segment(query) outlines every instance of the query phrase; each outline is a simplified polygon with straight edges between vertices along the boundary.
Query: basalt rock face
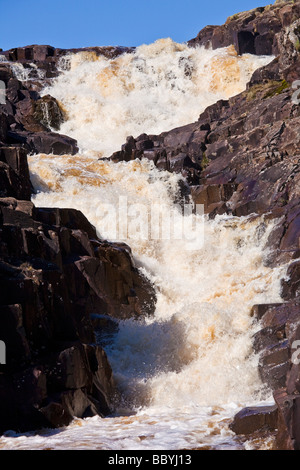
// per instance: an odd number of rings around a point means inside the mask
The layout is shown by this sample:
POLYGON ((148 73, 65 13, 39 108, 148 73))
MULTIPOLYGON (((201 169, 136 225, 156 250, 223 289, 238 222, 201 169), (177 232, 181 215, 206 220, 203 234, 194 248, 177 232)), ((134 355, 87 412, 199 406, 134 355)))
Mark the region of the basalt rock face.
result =
MULTIPOLYGON (((0 78, 6 84, 6 102, 0 105, 0 348, 0 433, 10 429, 22 431, 67 425, 74 417, 103 416, 112 410, 117 393, 111 368, 105 353, 96 338, 104 333, 106 327, 117 329, 117 320, 153 313, 156 299, 154 289, 135 267, 129 247, 123 244, 113 244, 98 238, 96 230, 80 211, 72 209, 37 208, 31 201, 32 190, 27 160, 28 151, 59 154, 75 154, 78 149, 76 141, 53 131, 65 117, 56 100, 50 96, 41 97, 37 91, 15 78, 9 63, 1 63, 0 78), (5 345, 5 358, 3 354, 3 341, 5 345)), ((53 64, 52 48, 35 46, 30 48, 21 48, 9 53, 9 60, 34 61, 39 64, 53 64)))
POLYGON ((300 14, 300 6, 298 1, 277 2, 273 5, 269 5, 265 7, 259 7, 250 11, 238 13, 228 18, 225 24, 220 26, 208 26, 199 32, 196 38, 190 40, 188 43, 191 47, 198 46, 211 47, 214 49, 222 47, 226 47, 233 44, 239 54, 247 53, 259 55, 278 55, 280 47, 278 43, 278 33, 281 34, 285 28, 294 27, 296 30, 300 14))
POLYGON ((157 167, 174 172, 180 172, 186 177, 191 189, 191 194, 195 203, 204 204, 205 212, 212 215, 225 212, 240 216, 254 212, 260 214, 275 210, 283 214, 286 206, 293 207, 297 202, 300 180, 299 165, 300 161, 299 144, 300 107, 292 101, 296 90, 282 77, 279 81, 270 80, 257 84, 251 84, 245 92, 227 101, 220 101, 206 109, 197 122, 154 136, 142 135, 136 138, 129 137, 120 151, 113 154, 111 159, 115 161, 145 158, 152 160, 157 167))
POLYGON ((1 422, 0 431, 11 429, 27 430, 42 426, 61 426, 69 423, 74 416, 81 417, 97 414, 104 415, 110 411, 116 391, 110 366, 103 349, 97 346, 92 314, 100 314, 105 317, 124 318, 135 317, 152 312, 155 304, 155 294, 147 280, 142 277, 134 266, 129 247, 110 243, 97 238, 96 232, 81 212, 71 209, 36 208, 30 201, 3 196, 0 200, 0 236, 1 240, 0 267, 0 323, 1 339, 6 345, 6 364, 0 366, 0 410, 1 422))
POLYGON ((30 90, 24 83, 16 79, 9 63, 0 63, 0 80, 5 83, 6 95, 5 104, 0 104, 0 121, 1 125, 0 138, 0 143, 1 147, 8 147, 21 148, 28 152, 38 153, 75 154, 78 150, 77 142, 73 139, 55 132, 64 118, 64 114, 54 97, 47 96, 41 97, 37 91, 30 90))
POLYGON ((271 266, 289 263, 287 275, 282 281, 282 303, 274 305, 257 305, 253 307, 253 321, 260 322, 260 330, 253 339, 253 349, 260 356, 259 369, 263 381, 273 391, 275 406, 242 410, 234 419, 230 428, 238 434, 250 435, 259 430, 276 431, 276 449, 300 449, 299 411, 300 395, 300 325, 300 132, 300 1, 286 2, 277 2, 273 5, 238 14, 228 19, 225 25, 205 27, 189 44, 193 47, 201 46, 214 48, 234 45, 238 54, 247 53, 273 55, 274 59, 269 64, 254 73, 244 92, 228 100, 222 100, 207 108, 199 117, 198 121, 158 135, 129 136, 120 150, 110 157, 114 161, 148 158, 159 168, 183 174, 187 179, 190 193, 195 203, 204 205, 204 211, 212 218, 219 214, 230 214, 236 216, 262 216, 276 220, 275 228, 269 237, 268 246, 272 251, 267 263, 271 266))

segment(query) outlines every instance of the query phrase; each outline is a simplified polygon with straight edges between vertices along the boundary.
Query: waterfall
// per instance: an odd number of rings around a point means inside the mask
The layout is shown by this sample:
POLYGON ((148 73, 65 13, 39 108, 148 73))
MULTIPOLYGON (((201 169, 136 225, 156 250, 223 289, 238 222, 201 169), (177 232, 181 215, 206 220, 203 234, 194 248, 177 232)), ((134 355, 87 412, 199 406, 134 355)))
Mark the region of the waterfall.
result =
MULTIPOLYGON (((130 246, 137 266, 154 284, 157 295, 156 311, 153 317, 120 321, 114 337, 105 347, 122 398, 116 406, 116 416, 99 422, 99 418, 88 418, 77 433, 79 420, 75 421, 64 433, 69 448, 79 440, 84 448, 88 445, 84 432, 93 437, 91 447, 116 448, 193 448, 209 441, 212 446, 233 438, 228 429, 222 438, 223 420, 243 405, 268 398, 268 394, 260 380, 257 367, 258 359, 252 351, 252 336, 260 327, 250 315, 253 304, 280 302, 280 282, 284 268, 271 269, 267 263, 266 242, 275 222, 256 217, 217 216, 213 221, 202 214, 195 214, 194 219, 203 229, 202 247, 192 248, 184 237, 168 237, 134 236, 134 230, 122 232, 122 240, 130 246)), ((194 121, 205 108, 220 99, 226 99, 244 90, 253 72, 271 61, 271 57, 237 56, 232 47, 213 51, 175 43, 170 39, 162 39, 111 60, 89 52, 82 52, 62 58, 61 73, 44 91, 57 99, 65 113, 66 118, 59 131, 77 139, 80 149, 78 155, 30 155, 29 160, 32 182, 36 191, 32 201, 40 207, 73 207, 82 211, 97 229, 99 237, 117 241, 115 211, 106 208, 117 208, 121 201, 126 201, 127 218, 131 224, 130 209, 137 203, 144 212, 165 221, 171 213, 174 232, 183 225, 185 216, 174 205, 182 176, 158 170, 151 161, 112 162, 98 157, 108 157, 124 143, 128 135, 137 136, 142 133, 157 134, 194 121)), ((59 448, 58 441, 48 437, 59 448)))
POLYGON ((63 57, 61 63, 61 75, 43 92, 53 96, 60 102, 67 115, 67 119, 59 131, 77 139, 82 151, 94 152, 98 156, 109 156, 121 147, 128 135, 137 136, 145 132, 149 134, 157 134, 197 120, 200 113, 208 106, 220 99, 226 99, 244 90, 253 72, 271 61, 273 57, 260 57, 249 55, 237 56, 233 47, 224 48, 213 51, 202 48, 191 48, 184 44, 178 44, 168 38, 159 40, 152 44, 139 46, 133 53, 126 53, 114 59, 108 59, 86 51, 63 57))

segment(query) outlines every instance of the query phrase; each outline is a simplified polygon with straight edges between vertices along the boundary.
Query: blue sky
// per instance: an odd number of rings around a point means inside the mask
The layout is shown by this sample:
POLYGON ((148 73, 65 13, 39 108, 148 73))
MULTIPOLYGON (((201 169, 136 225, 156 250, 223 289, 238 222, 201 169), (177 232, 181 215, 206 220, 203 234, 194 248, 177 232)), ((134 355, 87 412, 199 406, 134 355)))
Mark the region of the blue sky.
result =
POLYGON ((147 0, 40 0, 0 0, 0 47, 4 50, 14 47, 36 44, 46 44, 62 48, 75 48, 79 47, 115 45, 126 46, 138 46, 142 44, 148 44, 160 38, 170 37, 177 42, 184 42, 196 36, 200 29, 209 24, 223 24, 229 15, 261 6, 269 4, 266 0, 147 0))

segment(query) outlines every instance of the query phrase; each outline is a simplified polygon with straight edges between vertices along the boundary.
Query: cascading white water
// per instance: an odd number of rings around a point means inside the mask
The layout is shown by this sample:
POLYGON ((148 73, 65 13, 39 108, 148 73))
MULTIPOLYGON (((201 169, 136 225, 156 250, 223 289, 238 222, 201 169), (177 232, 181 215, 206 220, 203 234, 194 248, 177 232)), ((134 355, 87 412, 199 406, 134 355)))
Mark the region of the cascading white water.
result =
MULTIPOLYGON (((198 218, 204 221, 204 243, 202 248, 197 250, 187 249, 186 241, 181 239, 142 239, 138 236, 123 239, 131 246, 137 264, 156 286, 158 298, 155 317, 139 322, 135 320, 122 322, 116 341, 108 350, 113 369, 123 390, 138 405, 149 403, 168 406, 209 405, 249 399, 260 386, 255 357, 246 359, 251 352, 251 337, 257 325, 252 326, 249 314, 253 304, 279 301, 279 280, 282 272, 268 268, 263 264, 268 255, 263 249, 273 224, 266 225, 262 220, 223 216, 211 221, 199 214, 198 218)), ((37 206, 75 207, 83 211, 103 236, 103 215, 108 204, 113 208, 118 206, 120 197, 126 197, 128 208, 138 202, 149 215, 153 207, 161 207, 163 219, 171 212, 177 195, 180 176, 157 170, 149 161, 136 161, 116 164, 77 156, 60 157, 38 155, 29 158, 33 181, 37 189, 44 189, 33 198, 37 206), (47 184, 56 190, 44 190, 47 184)), ((105 238, 115 240, 115 218, 112 210, 110 215, 106 216, 105 238)), ((179 214, 174 224, 181 224, 183 215, 179 214)))
MULTIPOLYGON (((257 357, 251 353, 252 337, 258 326, 249 315, 253 304, 280 301, 280 281, 285 268, 270 269, 264 262, 268 255, 265 245, 273 224, 260 218, 216 217, 213 221, 199 215, 195 218, 204 225, 204 245, 198 249, 188 249, 185 239, 144 239, 128 234, 123 238, 131 247, 137 264, 153 283, 157 292, 156 312, 152 318, 121 321, 114 341, 105 347, 124 401, 118 407, 137 412, 135 416, 110 418, 100 425, 98 418, 75 422, 63 433, 62 444, 51 437, 54 448, 82 446, 86 448, 193 448, 208 444, 213 446, 232 441, 232 435, 221 422, 241 405, 265 398, 257 369, 257 357), (82 425, 80 441, 76 430, 78 422, 82 425)), ((123 196, 130 207, 138 202, 150 214, 153 207, 160 208, 163 219, 172 213, 181 176, 158 170, 149 161, 138 161, 115 163, 98 160, 98 156, 108 156, 120 147, 128 135, 159 133, 196 120, 207 105, 242 91, 254 70, 271 61, 270 57, 236 56, 232 48, 218 50, 192 49, 167 39, 158 41, 152 45, 139 47, 135 52, 110 60, 88 53, 80 53, 64 59, 70 65, 44 92, 58 98, 68 117, 59 131, 79 140, 80 154, 72 156, 34 155, 29 157, 32 181, 38 193, 32 199, 37 206, 74 207, 82 211, 97 228, 99 235, 116 240, 114 213, 102 220, 106 206, 117 207, 123 196)), ((34 437, 29 445, 39 448, 46 444, 34 437)), ((174 219, 175 226, 182 224, 183 216, 177 212, 174 219)), ((9 437, 4 437, 4 445, 10 446, 9 437)), ((20 437, 20 446, 25 445, 20 437)))
POLYGON ((77 139, 81 149, 90 152, 94 150, 98 155, 109 156, 124 143, 128 135, 138 136, 142 133, 157 134, 197 120, 200 113, 209 105, 220 99, 225 99, 244 90, 254 70, 270 62, 271 58, 248 55, 238 57, 233 47, 213 51, 202 48, 191 48, 184 44, 178 44, 168 38, 159 40, 152 44, 138 47, 134 53, 128 53, 114 59, 107 59, 90 52, 83 52, 62 58, 61 69, 70 69, 61 75, 45 92, 50 94, 59 100, 66 111, 68 119, 61 127, 60 132, 77 139))

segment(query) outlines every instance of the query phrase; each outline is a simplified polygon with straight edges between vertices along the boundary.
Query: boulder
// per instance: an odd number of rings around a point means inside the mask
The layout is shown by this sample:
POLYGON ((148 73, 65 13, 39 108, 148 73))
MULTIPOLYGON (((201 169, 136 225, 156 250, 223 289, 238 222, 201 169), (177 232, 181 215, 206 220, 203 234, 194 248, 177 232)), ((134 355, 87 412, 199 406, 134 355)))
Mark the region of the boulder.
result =
POLYGON ((78 153, 78 147, 75 139, 56 133, 52 132, 46 132, 12 131, 8 131, 8 139, 11 144, 20 144, 26 148, 28 152, 39 153, 53 154, 58 155, 70 154, 72 155, 78 153))
POLYGON ((9 429, 13 429, 20 432, 49 426, 49 422, 39 410, 46 396, 46 386, 44 374, 39 367, 30 367, 10 375, 4 374, 0 374, 0 410, 1 418, 0 431, 1 433, 9 429))
POLYGON ((13 73, 11 68, 9 64, 1 63, 0 64, 0 80, 4 82, 7 87, 9 80, 13 78, 13 73))
POLYGON ((263 430, 267 428, 269 430, 275 430, 277 425, 277 418, 278 410, 276 405, 272 405, 270 406, 266 406, 250 407, 244 408, 237 413, 234 418, 230 425, 230 429, 235 433, 239 435, 247 435, 252 434, 259 430, 263 430))
POLYGON ((75 209, 55 208, 47 208, 37 207, 35 214, 36 220, 44 224, 48 225, 52 225, 64 227, 70 229, 79 229, 87 234, 89 238, 93 239, 97 239, 97 233, 95 228, 88 220, 83 213, 75 209))
POLYGON ((58 131, 65 118, 64 112, 59 104, 56 99, 49 95, 45 95, 36 101, 34 111, 34 116, 35 120, 39 122, 47 128, 58 131))
POLYGON ((275 390, 286 386, 287 376, 291 367, 291 349, 295 338, 295 334, 300 324, 300 306, 296 301, 291 301, 280 304, 272 304, 258 305, 253 307, 253 315, 259 320, 261 328, 255 335, 253 339, 253 343, 254 351, 259 354, 259 369, 262 380, 273 390, 275 390))

